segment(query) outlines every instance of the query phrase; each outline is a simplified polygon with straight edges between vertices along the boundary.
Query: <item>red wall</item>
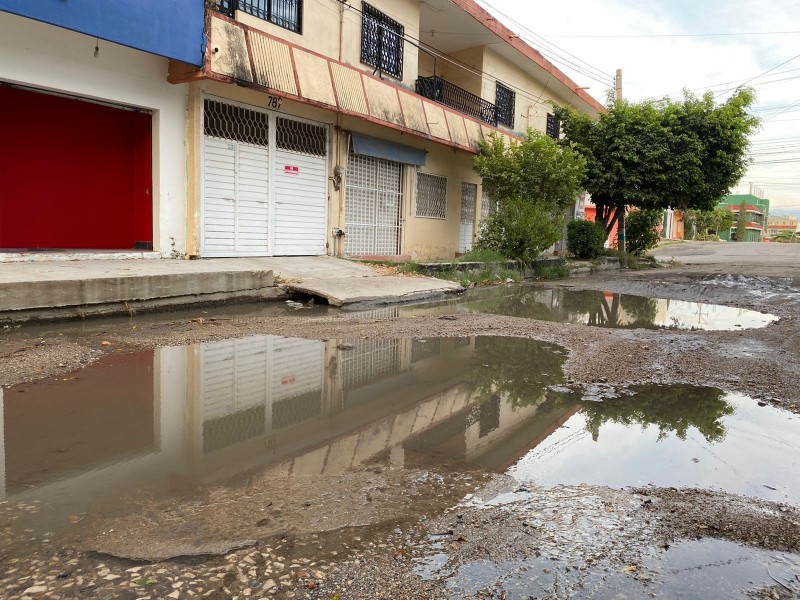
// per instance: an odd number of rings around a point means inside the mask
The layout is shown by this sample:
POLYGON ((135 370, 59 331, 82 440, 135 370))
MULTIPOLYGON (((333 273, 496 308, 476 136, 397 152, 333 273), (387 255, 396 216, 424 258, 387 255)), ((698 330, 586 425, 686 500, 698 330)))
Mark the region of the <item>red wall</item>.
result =
POLYGON ((135 241, 152 242, 151 145, 151 115, 86 102, 0 86, 0 244, 0 248, 11 249, 43 248, 132 249, 135 241))

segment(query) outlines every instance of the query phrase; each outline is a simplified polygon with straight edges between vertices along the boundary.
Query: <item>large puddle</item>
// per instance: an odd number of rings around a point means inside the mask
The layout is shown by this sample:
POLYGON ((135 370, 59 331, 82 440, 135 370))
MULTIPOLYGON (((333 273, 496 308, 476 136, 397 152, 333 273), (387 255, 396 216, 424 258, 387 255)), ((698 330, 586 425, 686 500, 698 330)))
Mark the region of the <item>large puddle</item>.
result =
POLYGON ((763 327, 779 319, 775 316, 741 308, 711 304, 587 290, 549 289, 529 285, 480 288, 469 290, 461 297, 424 305, 407 306, 384 310, 393 311, 399 316, 441 315, 463 313, 485 313, 552 321, 583 324, 613 328, 663 328, 687 330, 739 330, 763 327))
POLYGON ((586 401, 561 387, 564 349, 534 340, 493 337, 474 338, 319 341, 267 336, 245 338, 108 356, 83 371, 1 390, 0 498, 22 506, 40 505, 36 526, 52 532, 97 510, 109 514, 125 510, 125 497, 142 493, 168 498, 268 466, 285 475, 334 475, 371 464, 506 472, 523 481, 546 486, 582 482, 615 486, 662 485, 710 487, 790 503, 800 502, 800 431, 796 416, 720 390, 682 386, 643 387, 632 390, 633 395, 601 402, 586 401))

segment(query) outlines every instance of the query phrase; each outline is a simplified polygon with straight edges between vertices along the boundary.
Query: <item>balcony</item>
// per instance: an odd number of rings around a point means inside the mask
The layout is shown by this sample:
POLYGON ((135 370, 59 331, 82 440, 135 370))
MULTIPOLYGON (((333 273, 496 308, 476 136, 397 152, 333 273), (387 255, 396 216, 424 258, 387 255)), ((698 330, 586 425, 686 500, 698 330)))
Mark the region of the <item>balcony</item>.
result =
POLYGON ((490 125, 497 127, 497 111, 495 105, 439 77, 435 76, 417 78, 415 86, 416 93, 426 98, 442 104, 490 125))

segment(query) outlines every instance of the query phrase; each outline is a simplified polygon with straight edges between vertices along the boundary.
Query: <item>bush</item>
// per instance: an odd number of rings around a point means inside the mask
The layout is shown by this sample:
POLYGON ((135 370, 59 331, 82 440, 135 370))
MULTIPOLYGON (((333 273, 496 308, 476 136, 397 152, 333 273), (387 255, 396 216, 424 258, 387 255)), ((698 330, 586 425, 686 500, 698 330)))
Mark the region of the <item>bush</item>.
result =
POLYGON ((504 262, 508 260, 505 256, 493 250, 483 249, 474 249, 457 258, 456 262, 481 262, 485 263, 504 262))
POLYGON ((639 255, 656 246, 660 238, 657 228, 662 221, 663 216, 663 212, 659 210, 650 209, 631 212, 627 217, 625 230, 626 236, 626 251, 635 255, 639 255))
POLYGON ((567 227, 567 248, 569 252, 578 258, 585 259, 593 259, 599 256, 603 252, 606 239, 606 234, 605 229, 601 223, 594 221, 575 220, 570 222, 567 227))

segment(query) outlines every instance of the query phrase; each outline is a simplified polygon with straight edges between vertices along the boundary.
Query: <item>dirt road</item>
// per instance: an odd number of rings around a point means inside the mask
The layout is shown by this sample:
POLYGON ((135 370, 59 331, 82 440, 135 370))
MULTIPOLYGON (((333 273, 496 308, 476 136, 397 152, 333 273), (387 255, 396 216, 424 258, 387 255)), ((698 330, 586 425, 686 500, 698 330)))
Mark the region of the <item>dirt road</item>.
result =
MULTIPOLYGON (((797 598, 800 590, 800 497, 773 501, 716 490, 646 486, 618 488, 570 483, 549 488, 455 463, 407 462, 395 469, 392 456, 381 457, 336 475, 289 475, 277 468, 248 471, 248 475, 203 485, 172 477, 173 493, 167 500, 141 495, 104 513, 70 516, 67 533, 31 534, 43 506, 26 491, 0 505, 2 597, 232 598, 237 597, 394 598, 742 597, 797 598)), ((484 336, 532 338, 566 348, 565 382, 577 390, 593 390, 601 399, 633 385, 649 383, 711 386, 748 396, 781 409, 775 415, 800 414, 800 257, 792 247, 758 244, 684 245, 662 247, 657 254, 675 256, 682 266, 643 271, 625 271, 553 283, 556 288, 597 290, 726 305, 772 313, 781 319, 762 329, 711 331, 600 327, 489 314, 398 317, 391 312, 343 313, 319 308, 292 312, 282 306, 223 308, 160 316, 9 329, 0 336, 0 386, 49 378, 81 378, 80 368, 109 355, 266 333, 313 339, 347 340, 484 336)))

